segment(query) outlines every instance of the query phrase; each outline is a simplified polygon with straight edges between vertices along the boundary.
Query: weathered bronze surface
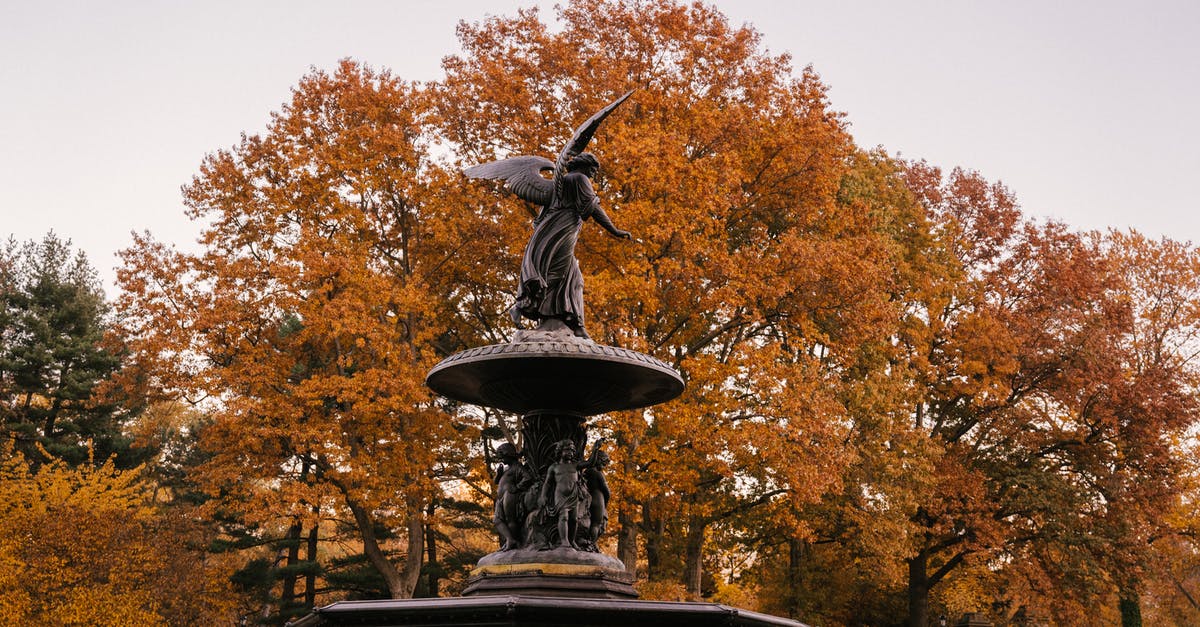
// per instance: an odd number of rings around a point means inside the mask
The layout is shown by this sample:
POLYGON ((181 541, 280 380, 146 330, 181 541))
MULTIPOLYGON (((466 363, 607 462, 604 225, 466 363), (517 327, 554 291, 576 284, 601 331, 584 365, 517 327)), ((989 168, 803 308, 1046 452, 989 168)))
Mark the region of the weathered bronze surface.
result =
POLYGON ((606 527, 610 492, 603 470, 609 459, 598 441, 592 445, 590 457, 582 458, 588 443, 585 417, 608 412, 649 407, 677 397, 685 387, 679 374, 665 362, 636 351, 593 343, 584 329, 583 281, 573 250, 583 222, 593 219, 615 237, 630 238, 630 234, 614 226, 599 204, 590 182, 600 165, 594 155, 583 151, 604 119, 631 96, 632 91, 611 102, 581 125, 555 162, 537 156, 520 156, 467 168, 470 177, 502 180, 517 196, 541 206, 522 260, 520 283, 512 313, 515 323, 527 318, 538 322, 536 330, 518 330, 509 343, 473 348, 447 357, 430 371, 425 382, 433 390, 450 399, 521 414, 520 451, 513 442, 497 446, 496 499, 492 520, 500 541, 499 550, 481 559, 464 594, 538 593, 603 598, 633 598, 632 577, 618 560, 599 554, 598 542, 606 527), (553 180, 540 175, 553 170, 553 180))
POLYGON ((551 321, 557 321, 569 328, 576 336, 587 338, 584 321, 583 278, 573 251, 583 222, 590 218, 615 237, 629 239, 632 234, 616 227, 601 206, 590 182, 601 166, 595 156, 584 150, 603 120, 631 95, 631 90, 596 113, 578 128, 555 162, 536 156, 520 156, 470 167, 463 172, 469 177, 504 180, 507 188, 526 201, 543 206, 533 223, 534 230, 524 252, 516 302, 512 309, 513 320, 519 323, 523 317, 537 321, 541 330, 551 321), (553 170, 553 181, 540 176, 542 170, 553 170))
POLYGON ((452 399, 520 414, 536 412, 560 412, 584 416, 651 406, 677 397, 683 390, 683 380, 671 367, 662 361, 635 351, 559 336, 529 333, 512 342, 475 348, 452 355, 435 366, 426 377, 426 384, 437 393, 452 399))

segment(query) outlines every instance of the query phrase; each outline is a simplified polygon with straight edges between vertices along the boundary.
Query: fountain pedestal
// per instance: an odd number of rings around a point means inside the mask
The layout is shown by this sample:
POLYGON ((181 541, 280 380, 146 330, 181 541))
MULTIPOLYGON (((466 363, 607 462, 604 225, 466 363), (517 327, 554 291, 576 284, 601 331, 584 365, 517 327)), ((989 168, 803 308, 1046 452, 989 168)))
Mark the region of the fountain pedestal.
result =
MULTIPOLYGON (((532 489, 539 489, 556 458, 557 443, 570 440, 577 451, 584 451, 587 444, 586 420, 589 415, 654 405, 677 397, 683 390, 683 381, 670 366, 650 356, 577 338, 568 332, 520 331, 511 343, 473 348, 445 359, 431 370, 425 382, 436 392, 452 399, 521 414, 525 466, 538 480, 532 489)), ((633 578, 620 561, 594 551, 594 540, 579 533, 577 545, 593 549, 589 551, 558 547, 557 522, 531 514, 529 522, 522 525, 525 535, 521 548, 494 552, 481 559, 469 578, 464 596, 512 594, 516 593, 581 598, 637 598, 632 586, 633 578)), ((579 528, 587 530, 591 514, 587 494, 579 507, 579 528)))

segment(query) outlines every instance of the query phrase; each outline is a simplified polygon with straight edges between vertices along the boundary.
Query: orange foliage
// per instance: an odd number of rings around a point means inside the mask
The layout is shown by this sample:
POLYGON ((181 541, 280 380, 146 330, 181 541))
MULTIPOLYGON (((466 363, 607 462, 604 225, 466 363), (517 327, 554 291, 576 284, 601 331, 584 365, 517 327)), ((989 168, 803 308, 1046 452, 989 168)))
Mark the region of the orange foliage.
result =
POLYGON ((316 71, 304 79, 263 136, 246 136, 234 149, 211 154, 184 193, 191 216, 205 224, 202 253, 185 255, 141 236, 125 255, 122 305, 139 359, 154 366, 161 385, 192 398, 211 398, 214 420, 201 445, 213 455, 202 471, 210 492, 250 524, 302 519, 309 528, 319 522, 313 517, 348 512, 358 529, 368 555, 395 597, 411 595, 420 563, 423 506, 440 490, 432 469, 455 458, 469 433, 456 428, 434 404, 422 378, 438 357, 435 345, 455 325, 456 270, 486 260, 458 255, 465 239, 489 228, 457 206, 440 201, 438 178, 426 171, 425 99, 419 91, 395 78, 346 61, 331 75, 316 71), (402 570, 391 563, 373 530, 378 523, 408 527, 410 552, 402 570))

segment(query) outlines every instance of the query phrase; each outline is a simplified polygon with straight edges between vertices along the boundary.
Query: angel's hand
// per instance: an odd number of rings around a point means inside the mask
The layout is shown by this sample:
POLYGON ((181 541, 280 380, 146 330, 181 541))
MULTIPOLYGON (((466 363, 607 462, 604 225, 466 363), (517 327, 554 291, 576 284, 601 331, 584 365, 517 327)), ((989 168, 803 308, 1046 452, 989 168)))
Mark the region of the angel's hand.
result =
POLYGON ((631 240, 633 235, 628 231, 617 229, 612 232, 613 236, 622 239, 631 240))

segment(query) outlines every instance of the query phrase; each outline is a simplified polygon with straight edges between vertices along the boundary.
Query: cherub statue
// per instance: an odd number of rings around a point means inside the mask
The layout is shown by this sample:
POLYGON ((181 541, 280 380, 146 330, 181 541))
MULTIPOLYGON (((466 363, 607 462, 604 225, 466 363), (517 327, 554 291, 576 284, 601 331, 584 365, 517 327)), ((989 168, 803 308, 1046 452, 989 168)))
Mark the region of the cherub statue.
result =
POLYGON ((572 440, 564 439, 555 444, 557 461, 548 468, 539 501, 540 506, 549 518, 557 518, 557 527, 561 547, 578 549, 575 540, 577 529, 578 514, 577 509, 582 493, 579 473, 580 465, 577 460, 576 446, 572 440))
POLYGON ((500 550, 505 551, 520 548, 524 535, 524 513, 522 509, 523 493, 530 489, 536 478, 532 472, 520 462, 521 455, 512 443, 505 442, 495 450, 503 464, 497 469, 496 480, 497 485, 493 519, 494 527, 501 537, 502 541, 500 550))
POLYGON ((631 233, 617 228, 599 204, 590 181, 599 169, 599 162, 593 154, 583 151, 603 120, 631 95, 632 90, 605 107, 580 126, 555 163, 538 156, 519 156, 475 166, 463 171, 469 177, 504 180, 507 188, 523 199, 543 207, 533 222, 534 231, 524 252, 516 302, 511 312, 515 323, 526 317, 538 322, 538 330, 552 331, 566 326, 576 337, 588 338, 584 325, 583 280, 573 251, 583 223, 590 217, 615 238, 630 239, 631 233), (545 170, 554 170, 554 180, 545 179, 540 173, 545 170))
POLYGON ((610 461, 608 454, 600 448, 600 440, 594 446, 588 466, 584 472, 585 483, 590 494, 588 541, 591 549, 595 550, 600 536, 606 529, 608 517, 607 510, 607 504, 611 496, 607 482, 603 474, 603 469, 610 461))

